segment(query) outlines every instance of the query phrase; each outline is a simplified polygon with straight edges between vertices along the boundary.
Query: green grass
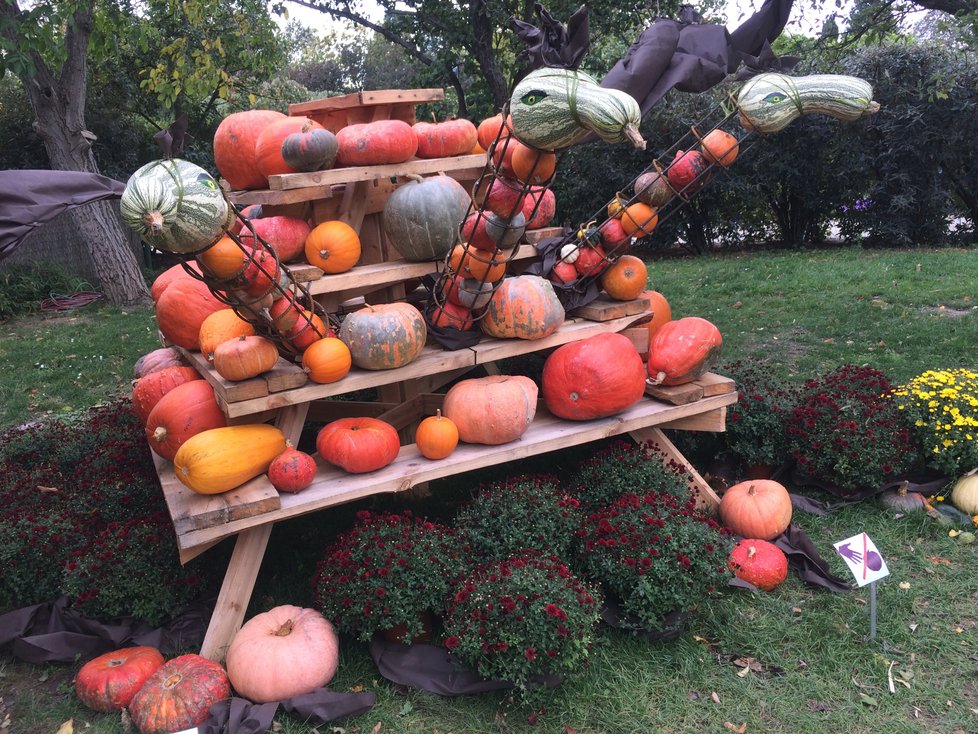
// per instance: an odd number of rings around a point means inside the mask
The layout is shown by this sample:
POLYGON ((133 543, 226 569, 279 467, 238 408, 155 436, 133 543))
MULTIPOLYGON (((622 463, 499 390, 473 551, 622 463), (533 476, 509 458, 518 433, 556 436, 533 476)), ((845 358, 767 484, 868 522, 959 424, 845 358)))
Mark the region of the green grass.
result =
MULTIPOLYGON (((373 711, 337 725, 347 732, 415 732, 426 734, 567 733, 727 732, 746 723, 745 732, 953 733, 978 731, 978 577, 974 574, 978 550, 949 537, 947 529, 922 513, 898 517, 871 500, 818 517, 796 512, 796 517, 838 576, 848 573, 831 544, 864 530, 876 541, 892 574, 879 583, 877 639, 869 640, 868 588, 840 595, 803 584, 795 575, 771 594, 730 588, 717 599, 705 600, 686 635, 672 644, 647 643, 617 631, 604 629, 587 668, 556 690, 535 727, 500 694, 448 699, 415 691, 403 694, 379 676, 363 645, 344 641, 334 690, 374 690, 379 700, 373 711), (746 675, 736 662, 755 661, 746 675)), ((650 267, 650 285, 668 296, 675 316, 698 315, 716 322, 724 336, 726 359, 760 359, 774 370, 799 381, 847 362, 877 366, 898 382, 931 367, 974 366, 978 321, 971 278, 975 253, 960 250, 875 252, 836 250, 785 254, 775 253, 655 261, 650 267)), ((127 388, 133 360, 155 345, 151 313, 104 310, 71 315, 75 321, 18 321, 3 326, 3 425, 100 401, 112 390, 127 388), (100 381, 70 394, 61 391, 84 366, 100 381), (34 390, 37 395, 11 408, 10 399, 34 390)), ((72 696, 69 683, 78 665, 31 666, 0 657, 0 722, 11 711, 11 732, 53 731, 70 717, 76 731, 123 732, 118 717, 90 714, 72 696)), ((249 612, 280 603, 309 604, 308 576, 316 557, 316 526, 322 514, 281 523, 274 531, 249 612)), ((469 475, 433 487, 432 507, 465 493, 478 480, 469 475)), ((308 733, 312 728, 283 715, 279 719, 284 734, 308 733)), ((525 471, 523 462, 506 468, 514 473, 525 471)))

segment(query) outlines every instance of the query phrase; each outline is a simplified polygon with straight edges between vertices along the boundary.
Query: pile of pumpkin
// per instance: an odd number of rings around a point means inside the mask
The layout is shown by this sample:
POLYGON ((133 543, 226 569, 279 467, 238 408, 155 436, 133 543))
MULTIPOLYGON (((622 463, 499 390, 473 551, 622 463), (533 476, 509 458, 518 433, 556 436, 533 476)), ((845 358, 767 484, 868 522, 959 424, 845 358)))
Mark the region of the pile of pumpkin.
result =
POLYGON ((226 667, 196 654, 185 654, 166 661, 157 649, 147 646, 127 647, 100 655, 84 664, 74 679, 76 695, 85 706, 99 712, 110 713, 125 710, 140 734, 164 734, 191 729, 207 720, 212 706, 231 697, 232 691, 254 703, 277 702, 313 692, 327 685, 334 678, 338 665, 338 641, 332 625, 318 611, 286 605, 273 608, 248 620, 235 635, 226 653, 226 667))

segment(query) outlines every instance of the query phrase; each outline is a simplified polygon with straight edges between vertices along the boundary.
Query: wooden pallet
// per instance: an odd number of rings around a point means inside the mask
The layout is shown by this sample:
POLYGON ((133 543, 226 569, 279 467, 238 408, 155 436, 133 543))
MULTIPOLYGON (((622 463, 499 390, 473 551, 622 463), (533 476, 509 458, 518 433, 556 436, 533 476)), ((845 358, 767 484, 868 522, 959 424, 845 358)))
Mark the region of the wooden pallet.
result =
POLYGON ((689 404, 708 397, 735 392, 735 384, 732 379, 711 373, 707 374, 692 382, 677 386, 660 386, 648 384, 646 388, 646 395, 662 401, 677 405, 689 404))
POLYGON ((354 93, 289 105, 288 112, 289 116, 306 116, 318 122, 334 133, 346 125, 384 119, 399 119, 413 125, 416 121, 416 105, 445 100, 444 89, 434 88, 432 89, 398 90, 379 90, 354 93))

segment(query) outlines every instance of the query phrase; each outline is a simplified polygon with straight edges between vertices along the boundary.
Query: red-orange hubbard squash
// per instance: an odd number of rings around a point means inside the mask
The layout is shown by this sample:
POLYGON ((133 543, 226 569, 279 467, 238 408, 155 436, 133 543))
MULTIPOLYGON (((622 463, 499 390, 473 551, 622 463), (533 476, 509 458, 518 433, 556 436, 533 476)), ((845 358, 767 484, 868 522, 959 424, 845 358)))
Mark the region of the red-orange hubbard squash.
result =
POLYGON ((140 734, 167 734, 196 726, 207 719, 211 707, 216 703, 230 698, 231 692, 227 675, 222 665, 195 654, 186 654, 168 661, 153 674, 134 696, 129 706, 130 717, 140 734))

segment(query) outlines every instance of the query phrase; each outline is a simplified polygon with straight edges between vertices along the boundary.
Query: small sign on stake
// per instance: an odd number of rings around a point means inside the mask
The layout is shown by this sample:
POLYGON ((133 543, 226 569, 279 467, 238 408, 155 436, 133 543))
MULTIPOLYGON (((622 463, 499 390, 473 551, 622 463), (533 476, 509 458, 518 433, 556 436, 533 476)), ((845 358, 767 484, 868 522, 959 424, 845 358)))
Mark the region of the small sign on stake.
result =
POLYGON ((859 587, 870 585, 870 630, 869 639, 875 639, 877 615, 876 606, 876 581, 889 575, 889 570, 883 558, 873 542, 866 533, 861 533, 834 544, 835 549, 846 562, 859 587))

